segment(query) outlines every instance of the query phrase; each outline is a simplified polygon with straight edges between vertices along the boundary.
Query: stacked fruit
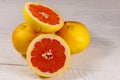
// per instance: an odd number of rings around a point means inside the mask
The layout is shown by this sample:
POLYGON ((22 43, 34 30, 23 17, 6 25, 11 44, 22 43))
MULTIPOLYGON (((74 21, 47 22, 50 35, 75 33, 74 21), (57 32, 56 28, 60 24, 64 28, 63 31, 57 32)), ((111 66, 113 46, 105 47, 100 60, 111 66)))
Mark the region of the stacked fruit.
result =
POLYGON ((73 21, 65 21, 64 23, 64 20, 60 14, 56 11, 49 7, 40 3, 28 2, 25 5, 24 10, 24 14, 25 22, 21 24, 13 31, 12 38, 13 45, 17 51, 23 55, 26 55, 27 62, 30 68, 36 73, 41 76, 48 77, 52 77, 59 74, 63 72, 67 69, 70 62, 70 58, 71 54, 75 53, 79 53, 85 49, 86 49, 89 44, 90 40, 90 37, 89 32, 85 26, 79 22, 73 21))

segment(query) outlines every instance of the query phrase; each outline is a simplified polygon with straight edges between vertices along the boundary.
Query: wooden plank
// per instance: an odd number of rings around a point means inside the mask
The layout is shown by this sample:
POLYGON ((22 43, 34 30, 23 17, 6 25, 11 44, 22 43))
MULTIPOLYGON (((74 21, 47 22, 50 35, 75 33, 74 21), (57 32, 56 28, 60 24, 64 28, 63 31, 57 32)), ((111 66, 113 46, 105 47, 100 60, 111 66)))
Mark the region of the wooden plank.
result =
POLYGON ((66 72, 59 76, 52 78, 43 78, 38 76, 31 71, 28 67, 29 66, 26 66, 22 65, 24 66, 16 65, 0 65, 0 79, 2 80, 6 80, 10 79, 15 80, 22 80, 20 79, 25 80, 29 80, 27 79, 31 80, 35 79, 33 80, 45 80, 43 79, 48 80, 62 80, 60 79, 65 80, 69 80, 67 79, 72 80, 102 80, 100 79, 105 80, 115 80, 113 79, 119 80, 120 78, 119 73, 120 75, 120 71, 101 71, 91 70, 75 69, 69 68, 66 72))
MULTIPOLYGON (((119 59, 120 53, 120 0, 75 0, 51 0, 49 1, 43 0, 40 2, 47 4, 55 9, 61 14, 62 14, 65 20, 72 20, 79 21, 85 24, 89 30, 91 35, 91 42, 88 48, 80 54, 72 55, 71 62, 71 63, 68 70, 66 70, 66 72, 59 76, 52 78, 42 78, 38 76, 31 71, 27 65, 25 58, 25 57, 21 56, 13 47, 12 42, 11 36, 12 38, 12 31, 22 22, 24 22, 23 15, 22 13, 25 1, 19 1, 11 0, 13 1, 5 0, 0 0, 0 6, 1 10, 0 17, 1 17, 0 22, 0 80, 10 80, 8 79, 15 80, 45 80, 95 80, 120 80, 120 57, 119 59)), ((38 2, 40 1, 36 0, 34 0, 38 2)))

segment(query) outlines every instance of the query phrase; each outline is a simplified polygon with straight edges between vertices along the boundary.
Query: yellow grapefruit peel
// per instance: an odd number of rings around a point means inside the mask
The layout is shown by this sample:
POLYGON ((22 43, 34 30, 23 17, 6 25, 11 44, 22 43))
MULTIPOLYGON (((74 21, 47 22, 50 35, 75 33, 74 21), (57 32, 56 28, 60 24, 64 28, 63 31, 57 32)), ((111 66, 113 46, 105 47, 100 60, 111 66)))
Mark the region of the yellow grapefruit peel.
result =
POLYGON ((49 7, 43 4, 39 3, 27 2, 24 7, 24 18, 29 25, 31 26, 34 31, 39 32, 55 32, 62 28, 63 24, 64 24, 64 20, 62 16, 56 11, 49 7), (30 4, 41 5, 46 7, 50 9, 56 13, 59 17, 60 19, 59 24, 53 25, 48 24, 41 21, 34 17, 31 13, 29 9, 29 6, 30 4))

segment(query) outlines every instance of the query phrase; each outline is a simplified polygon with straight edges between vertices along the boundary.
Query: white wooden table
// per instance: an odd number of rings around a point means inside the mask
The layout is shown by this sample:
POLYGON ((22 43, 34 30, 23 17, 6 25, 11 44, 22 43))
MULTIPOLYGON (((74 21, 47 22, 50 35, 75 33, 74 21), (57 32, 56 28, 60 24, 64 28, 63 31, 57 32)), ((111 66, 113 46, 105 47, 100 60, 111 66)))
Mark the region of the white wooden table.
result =
POLYGON ((50 6, 55 9, 63 16, 65 20, 75 20, 81 22, 85 24, 89 30, 91 34, 91 42, 88 48, 80 54, 72 55, 71 63, 68 70, 63 74, 59 76, 52 78, 42 78, 38 76, 31 71, 27 65, 24 57, 23 57, 13 48, 11 40, 11 36, 12 32, 15 28, 17 26, 21 23, 24 22, 23 15, 23 11, 24 3, 28 0, 0 0, 0 80, 120 80, 120 0, 30 0, 33 1, 41 2, 50 6))

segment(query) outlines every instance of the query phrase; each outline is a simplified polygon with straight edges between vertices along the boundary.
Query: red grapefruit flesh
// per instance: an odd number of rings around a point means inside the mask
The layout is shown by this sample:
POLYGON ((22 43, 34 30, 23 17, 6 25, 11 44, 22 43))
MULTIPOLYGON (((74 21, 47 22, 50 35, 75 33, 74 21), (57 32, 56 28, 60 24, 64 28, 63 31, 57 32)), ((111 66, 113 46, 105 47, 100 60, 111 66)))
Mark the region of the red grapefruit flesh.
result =
POLYGON ((31 26, 34 31, 39 32, 55 32, 62 28, 62 27, 64 23, 64 21, 61 15, 57 12, 51 8, 47 6, 40 3, 37 3, 29 2, 25 4, 24 12, 24 16, 27 23, 31 26))
POLYGON ((29 9, 33 16, 37 18, 39 20, 45 23, 47 23, 51 25, 54 25, 59 24, 59 20, 60 20, 59 16, 53 11, 46 7, 41 5, 37 5, 31 4, 29 5, 29 9))
POLYGON ((42 76, 47 77, 51 77, 59 74, 63 72, 65 72, 63 71, 67 69, 65 68, 67 68, 70 61, 70 51, 68 45, 66 43, 63 39, 56 35, 50 34, 43 34, 39 36, 33 40, 29 46, 28 50, 27 51, 27 60, 29 65, 31 69, 39 75, 42 76))

